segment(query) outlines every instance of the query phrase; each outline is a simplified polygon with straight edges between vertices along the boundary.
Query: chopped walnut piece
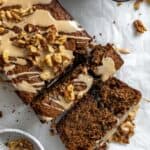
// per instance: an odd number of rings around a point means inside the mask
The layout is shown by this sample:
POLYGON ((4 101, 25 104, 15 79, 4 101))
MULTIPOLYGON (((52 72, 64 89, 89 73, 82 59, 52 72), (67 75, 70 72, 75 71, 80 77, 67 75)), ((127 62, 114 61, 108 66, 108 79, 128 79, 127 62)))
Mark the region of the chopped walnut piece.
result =
POLYGON ((0 4, 1 6, 4 2, 4 0, 0 0, 0 4))
POLYGON ((147 3, 150 4, 150 0, 146 0, 147 3))
POLYGON ((127 121, 121 125, 121 129, 124 134, 128 134, 132 129, 133 131, 134 125, 129 121, 127 121))
POLYGON ((5 10, 1 9, 0 12, 0 20, 4 20, 7 19, 8 21, 15 22, 19 22, 23 20, 23 17, 30 15, 34 12, 34 9, 32 8, 28 9, 16 8, 15 9, 10 7, 11 8, 3 9, 5 10))
POLYGON ((5 144, 8 146, 9 150, 34 150, 32 143, 25 139, 16 139, 11 141, 10 141, 7 143, 5 144))
POLYGON ((51 67, 53 66, 52 57, 52 55, 48 54, 45 56, 45 60, 48 66, 51 67))
POLYGON ((119 127, 117 132, 115 134, 112 139, 113 142, 116 142, 122 144, 128 144, 130 139, 134 134, 134 130, 135 126, 133 122, 133 121, 128 120, 126 121, 119 127))
POLYGON ((4 62, 7 62, 5 63, 9 62, 9 53, 6 49, 5 51, 3 51, 2 55, 4 62))
POLYGON ((134 9, 137 10, 139 9, 141 4, 144 0, 136 0, 134 4, 134 9))
POLYGON ((139 105, 137 105, 130 113, 129 111, 128 119, 127 117, 126 121, 124 121, 118 129, 117 131, 113 136, 111 140, 114 142, 120 143, 123 144, 128 144, 130 139, 134 134, 134 129, 135 127, 134 120, 136 116, 136 114, 139 108, 139 105))
POLYGON ((138 20, 135 20, 134 23, 133 23, 135 28, 137 32, 142 33, 143 33, 148 30, 146 28, 143 24, 142 21, 138 20))
POLYGON ((45 80, 49 80, 53 78, 53 77, 52 73, 48 70, 44 70, 40 75, 41 79, 47 81, 45 80))
POLYGON ((75 99, 74 86, 71 84, 69 84, 66 88, 65 92, 64 93, 66 98, 65 101, 68 102, 73 101, 75 99))
POLYGON ((1 26, 0 27, 0 35, 2 35, 8 32, 8 30, 1 26))
POLYGON ((53 60, 57 63, 62 63, 63 59, 62 61, 62 57, 61 53, 56 53, 52 56, 53 58, 53 60))
POLYGON ((29 50, 33 53, 36 53, 37 52, 37 48, 35 46, 31 45, 28 46, 29 50))
POLYGON ((67 67, 74 58, 73 51, 65 49, 65 43, 67 39, 65 35, 59 35, 55 27, 56 26, 40 27, 29 24, 24 27, 25 31, 17 33, 17 35, 13 37, 11 37, 11 41, 14 46, 25 49, 26 50, 26 54, 31 62, 35 65, 39 67, 39 68, 44 71, 41 73, 41 79, 46 80, 52 79, 53 76, 59 74, 63 69, 67 67), (50 72, 46 71, 50 69, 50 72))
POLYGON ((13 17, 10 11, 6 11, 6 14, 5 12, 7 19, 12 19, 13 17))
POLYGON ((66 42, 67 38, 67 36, 63 35, 58 37, 57 38, 55 42, 57 44, 61 44, 62 45, 66 42))
POLYGON ((48 45, 48 51, 52 53, 54 53, 54 48, 50 45, 48 45))

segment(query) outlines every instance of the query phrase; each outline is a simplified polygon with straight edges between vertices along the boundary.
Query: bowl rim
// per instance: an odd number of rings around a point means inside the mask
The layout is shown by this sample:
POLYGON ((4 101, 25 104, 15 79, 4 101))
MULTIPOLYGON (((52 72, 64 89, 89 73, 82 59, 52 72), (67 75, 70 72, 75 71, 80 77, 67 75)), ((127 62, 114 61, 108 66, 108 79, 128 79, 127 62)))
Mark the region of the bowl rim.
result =
POLYGON ((17 133, 22 135, 26 137, 32 141, 38 146, 40 150, 44 150, 44 148, 38 139, 29 133, 25 131, 19 129, 7 128, 5 129, 0 129, 0 134, 9 133, 17 133))

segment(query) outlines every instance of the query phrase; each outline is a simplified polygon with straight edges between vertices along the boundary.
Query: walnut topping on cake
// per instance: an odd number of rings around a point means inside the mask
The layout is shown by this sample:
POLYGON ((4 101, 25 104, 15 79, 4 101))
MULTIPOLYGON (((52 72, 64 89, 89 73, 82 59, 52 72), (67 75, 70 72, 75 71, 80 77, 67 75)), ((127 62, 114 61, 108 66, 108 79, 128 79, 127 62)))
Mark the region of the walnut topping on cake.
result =
POLYGON ((66 100, 65 98, 66 102, 74 101, 73 100, 75 99, 74 86, 71 84, 69 84, 66 88, 65 94, 66 100))
POLYGON ((121 127, 120 125, 116 133, 117 134, 114 134, 113 138, 112 136, 112 141, 115 142, 123 144, 128 144, 130 139, 134 134, 134 129, 135 127, 134 120, 136 116, 137 112, 139 108, 139 105, 138 105, 130 112, 129 113, 128 117, 121 125, 121 127))
POLYGON ((9 53, 7 50, 3 51, 2 56, 2 57, 4 61, 4 62, 8 63, 9 61, 9 53))
POLYGON ((3 21, 8 20, 6 21, 17 22, 15 23, 22 21, 24 17, 28 16, 29 15, 33 14, 33 13, 35 10, 34 6, 33 8, 25 9, 20 8, 16 8, 8 7, 10 8, 5 9, 7 8, 3 9, 1 9, 0 12, 0 20, 3 21))
POLYGON ((4 34, 8 33, 8 31, 5 27, 1 25, 0 28, 0 35, 4 35, 4 34))
POLYGON ((135 20, 134 23, 133 23, 135 28, 138 33, 143 33, 148 30, 146 28, 144 25, 141 20, 135 20))
POLYGON ((21 48, 25 50, 25 55, 27 55, 28 59, 32 61, 33 64, 39 67, 39 68, 44 71, 41 73, 41 78, 44 80, 53 79, 51 78, 60 73, 62 69, 63 71, 65 67, 67 67, 74 58, 73 53, 73 51, 69 50, 66 49, 65 44, 67 37, 64 35, 59 35, 54 25, 53 25, 46 27, 40 27, 29 24, 24 27, 25 30, 21 32, 17 33, 18 34, 10 39, 13 45, 13 46, 21 48))
POLYGON ((134 131, 135 125, 131 119, 130 121, 129 117, 118 129, 115 135, 113 136, 112 141, 115 142, 123 144, 128 144, 130 139, 134 134, 134 131))
POLYGON ((40 75, 41 79, 46 80, 44 81, 52 79, 54 75, 48 70, 44 70, 40 75))

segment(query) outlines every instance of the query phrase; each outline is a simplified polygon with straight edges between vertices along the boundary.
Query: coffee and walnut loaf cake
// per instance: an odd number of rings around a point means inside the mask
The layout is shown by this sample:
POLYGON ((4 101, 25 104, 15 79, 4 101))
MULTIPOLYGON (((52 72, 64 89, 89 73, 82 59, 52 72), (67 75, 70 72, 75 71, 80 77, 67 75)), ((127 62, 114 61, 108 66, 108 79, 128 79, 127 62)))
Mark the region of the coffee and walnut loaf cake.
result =
MULTIPOLYGON (((0 56, 2 62, 1 65, 3 72, 12 83, 17 93, 25 103, 31 103, 41 92, 45 88, 51 83, 53 83, 59 78, 68 70, 74 66, 74 62, 80 63, 81 59, 88 56, 88 49, 91 39, 91 38, 86 32, 70 15, 60 4, 57 0, 48 0, 44 1, 40 0, 30 0, 24 1, 10 0, 6 0, 1 2, 0 9, 0 17, 1 21, 0 32, 1 35, 0 56)), ((102 75, 108 78, 118 69, 119 69, 123 62, 120 57, 115 51, 111 50, 113 48, 107 48, 99 58, 105 57, 101 60, 99 60, 99 65, 92 61, 92 66, 97 65, 101 66, 107 73, 103 72, 102 75), (102 60, 106 58, 106 63, 102 60)), ((95 57, 93 54, 93 60, 95 57)))
MULTIPOLYGON (((98 45, 94 46, 90 53, 89 50, 91 43, 91 37, 87 33, 72 17, 61 5, 57 0, 1 0, 0 5, 0 71, 7 77, 14 87, 17 93, 25 103, 30 104, 42 121, 49 121, 66 113, 57 124, 57 130, 66 146, 70 150, 90 150, 97 147, 100 143, 102 147, 105 147, 105 142, 116 132, 119 125, 123 125, 123 121, 127 121, 129 114, 139 103, 141 97, 141 93, 115 78, 111 78, 117 70, 119 70, 123 64, 123 61, 116 51, 112 44, 107 44, 106 46, 98 45)), ((120 133, 119 129, 115 136, 118 138, 120 133)))
POLYGON ((0 38, 1 42, 0 47, 1 62, 1 67, 3 71, 8 78, 12 83, 16 90, 18 94, 26 103, 30 103, 39 92, 45 87, 47 82, 49 83, 54 80, 58 78, 62 74, 69 68, 71 67, 74 61, 78 55, 87 55, 87 48, 91 40, 90 36, 86 32, 69 14, 60 4, 57 0, 28 0, 24 1, 10 0, 2 0, 0 7, 0 19, 1 23, 0 28, 0 38))

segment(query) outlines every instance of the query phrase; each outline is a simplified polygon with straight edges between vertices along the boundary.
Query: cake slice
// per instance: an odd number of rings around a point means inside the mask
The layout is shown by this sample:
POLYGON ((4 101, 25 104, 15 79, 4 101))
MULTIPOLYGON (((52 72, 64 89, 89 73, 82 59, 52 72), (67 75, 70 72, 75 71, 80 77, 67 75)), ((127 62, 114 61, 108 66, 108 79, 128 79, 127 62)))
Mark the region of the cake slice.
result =
POLYGON ((123 82, 114 77, 112 78, 111 78, 105 82, 101 82, 100 80, 96 82, 95 87, 93 87, 92 95, 93 94, 95 98, 95 99, 99 101, 99 105, 103 108, 104 107, 108 108, 108 110, 112 112, 116 117, 121 118, 126 114, 127 117, 130 111, 131 112, 139 105, 141 97, 141 93, 138 90, 134 89, 123 82))
POLYGON ((108 44, 104 46, 100 45, 96 45, 92 50, 90 55, 89 60, 90 69, 93 74, 94 75, 99 78, 100 76, 103 82, 107 80, 115 74, 117 70, 119 70, 123 64, 124 63, 122 59, 119 54, 118 54, 113 46, 114 45, 108 44))
POLYGON ((68 150, 93 150, 101 144, 106 142, 113 133, 115 128, 118 126, 118 121, 116 117, 106 108, 100 109, 97 103, 93 98, 93 97, 89 95, 85 97, 78 103, 69 111, 67 113, 58 123, 56 127, 57 129, 58 134, 59 134, 62 141, 65 145, 68 150))
POLYGON ((27 0, 23 1, 13 0, 2 0, 0 7, 0 19, 1 23, 0 28, 0 38, 1 42, 0 47, 0 61, 2 62, 0 68, 5 74, 12 83, 16 90, 18 94, 25 103, 30 103, 40 92, 46 85, 56 80, 68 69, 73 66, 74 61, 78 60, 79 56, 87 56, 87 48, 91 40, 90 36, 86 32, 70 15, 60 4, 57 0, 27 0))
MULTIPOLYGON (((112 47, 112 46, 108 44, 105 46, 96 45, 91 54, 87 60, 87 64, 89 65, 86 65, 86 62, 83 62, 85 65, 78 67, 77 68, 72 74, 71 72, 70 78, 66 77, 65 81, 62 83, 57 84, 53 90, 49 89, 48 94, 49 92, 49 95, 44 93, 42 97, 43 98, 38 98, 31 104, 33 104, 32 106, 38 115, 43 116, 43 114, 47 114, 41 118, 46 118, 47 122, 49 119, 48 120, 49 116, 51 119, 56 115, 53 115, 53 109, 51 105, 54 105, 50 103, 51 96, 52 97, 59 97, 60 94, 63 95, 61 94, 66 95, 64 94, 66 91, 66 87, 63 86, 65 86, 71 82, 70 80, 72 80, 76 75, 77 77, 85 70, 86 70, 86 74, 92 78, 92 75, 95 79, 95 75, 94 77, 92 72, 92 74, 90 73, 92 69, 98 65, 101 65, 104 58, 105 60, 106 56, 110 56, 106 58, 110 58, 116 65, 114 74, 123 64, 123 60, 121 58, 115 51, 112 47), (104 51, 101 51, 103 50, 96 48, 98 47, 103 47, 104 51), (95 62, 99 62, 97 64, 95 63, 94 62, 95 59, 95 62), (103 52, 103 53, 101 56, 100 53, 103 52), (98 54, 98 55, 96 54, 97 52, 98 54), (44 106, 45 108, 45 109, 43 108, 44 106), (52 118, 50 117, 53 116, 52 118), (96 57, 97 55, 97 59, 96 57), (48 104, 49 102, 50 104, 48 104), (88 75, 89 74, 91 75, 88 75)), ((109 79, 112 75, 113 74, 108 74, 107 69, 110 69, 108 68, 103 72, 107 74, 107 79, 109 79)), ((89 80, 85 78, 84 81, 88 82, 85 84, 92 86, 91 80, 89 80)), ((63 111, 64 111, 71 107, 67 105, 67 109, 66 107, 63 111)), ((58 98, 54 98, 57 100, 58 100, 58 98)), ((79 84, 75 86, 79 86, 79 84)), ((83 85, 81 84, 81 86, 85 86, 83 85)), ((60 114, 59 112, 56 116, 59 114, 60 114)), ((59 110, 55 111, 58 112, 58 111, 59 110)), ((61 112, 60 109, 59 111, 61 112)), ((88 90, 87 91, 88 93, 88 90)), ((69 103, 70 105, 70 102, 69 103)))
MULTIPOLYGON (((130 114, 139 104, 141 96, 140 92, 130 87, 126 84, 119 80, 115 78, 111 78, 107 82, 97 81, 90 92, 90 95, 86 95, 79 103, 75 104, 73 108, 68 111, 65 116, 60 119, 56 125, 57 131, 68 150, 78 150, 82 149, 86 150, 95 149, 96 145, 100 145, 107 142, 112 138, 115 133, 117 134, 121 131, 119 129, 125 125, 130 123, 126 120, 130 114)), ((130 137, 132 133, 127 135, 130 137)), ((116 135, 113 137, 116 138, 116 135)), ((121 137, 124 138, 124 136, 121 137)))
POLYGON ((69 109, 73 104, 77 102, 85 95, 86 95, 91 88, 93 84, 93 77, 88 74, 88 69, 86 65, 79 65, 63 79, 62 80, 58 82, 46 91, 38 98, 34 101, 32 102, 32 106, 35 111, 42 121, 49 121, 57 117, 65 111, 69 109))

